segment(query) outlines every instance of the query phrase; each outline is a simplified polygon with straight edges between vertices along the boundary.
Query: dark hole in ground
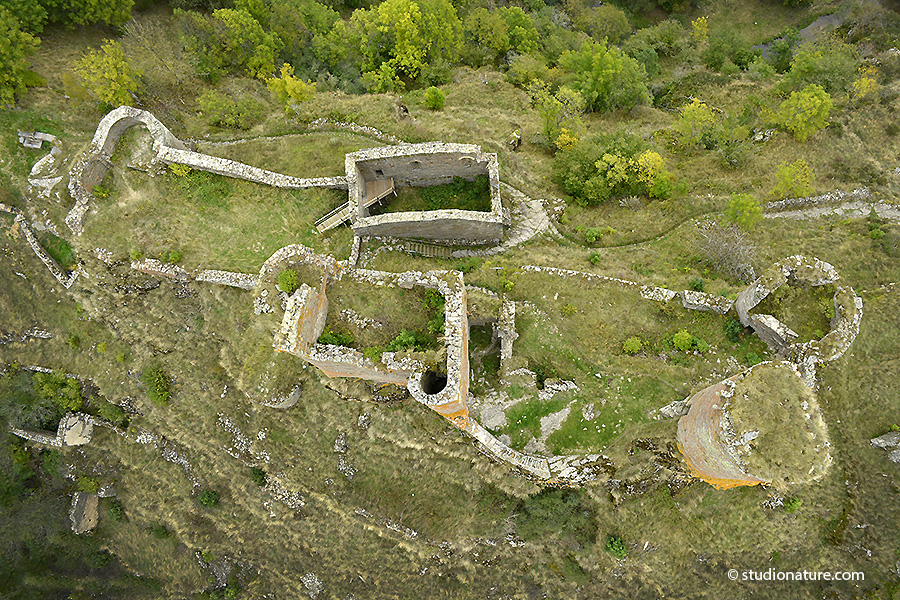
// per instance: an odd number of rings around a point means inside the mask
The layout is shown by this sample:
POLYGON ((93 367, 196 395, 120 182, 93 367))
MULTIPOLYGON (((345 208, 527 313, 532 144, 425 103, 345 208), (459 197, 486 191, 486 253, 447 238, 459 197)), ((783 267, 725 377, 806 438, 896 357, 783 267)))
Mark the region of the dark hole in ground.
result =
POLYGON ((422 390, 427 394, 431 395, 439 393, 446 387, 447 379, 446 375, 433 371, 428 370, 422 375, 421 382, 422 390))

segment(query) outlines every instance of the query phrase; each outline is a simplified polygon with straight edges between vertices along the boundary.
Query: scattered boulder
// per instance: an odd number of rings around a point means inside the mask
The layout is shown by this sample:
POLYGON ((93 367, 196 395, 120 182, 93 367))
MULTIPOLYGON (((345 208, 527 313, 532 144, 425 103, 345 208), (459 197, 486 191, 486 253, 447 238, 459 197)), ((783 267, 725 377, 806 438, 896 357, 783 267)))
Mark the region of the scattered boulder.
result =
POLYGON ((870 441, 873 448, 882 449, 887 450, 889 460, 896 463, 900 463, 900 431, 894 431, 875 438, 870 441))

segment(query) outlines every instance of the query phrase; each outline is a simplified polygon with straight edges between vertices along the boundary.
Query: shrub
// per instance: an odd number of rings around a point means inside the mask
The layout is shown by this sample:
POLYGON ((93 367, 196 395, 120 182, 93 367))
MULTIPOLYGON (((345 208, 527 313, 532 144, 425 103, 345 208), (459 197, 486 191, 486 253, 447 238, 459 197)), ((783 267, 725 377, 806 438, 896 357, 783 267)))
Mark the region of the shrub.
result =
POLYGON ((819 85, 829 94, 838 94, 846 92, 857 75, 857 52, 854 47, 846 44, 833 37, 828 37, 813 45, 802 45, 792 61, 790 68, 781 81, 778 88, 783 94, 791 90, 799 90, 811 84, 819 85))
POLYGON ((116 360, 120 363, 124 363, 126 360, 126 353, 123 352, 118 355, 117 356, 116 360))
POLYGON ((182 253, 177 250, 171 250, 162 253, 160 258, 162 262, 170 264, 174 264, 180 262, 182 259, 182 253))
POLYGON ((705 281, 701 278, 697 277, 692 279, 689 283, 689 286, 691 290, 699 292, 703 292, 705 288, 705 281))
POLYGON ((218 491, 208 489, 201 492, 198 497, 198 502, 203 506, 207 508, 211 508, 217 506, 220 501, 220 495, 218 491))
POLYGON ((170 385, 171 385, 169 378, 157 364, 146 369, 142 372, 141 379, 146 388, 146 392, 151 401, 158 405, 163 406, 167 405, 171 395, 170 385))
POLYGON ((702 354, 708 352, 710 348, 708 342, 707 342, 701 338, 694 336, 692 342, 693 346, 696 350, 702 354))
POLYGON ((280 290, 288 294, 294 293, 299 286, 298 275, 296 271, 292 269, 285 269, 279 273, 277 286, 280 290))
POLYGON ((632 336, 627 339, 623 344, 623 352, 629 355, 633 355, 637 354, 641 350, 643 346, 643 342, 640 338, 636 336, 632 336))
POLYGON ((793 513, 799 510, 802 504, 802 502, 799 498, 795 497, 791 497, 784 502, 785 511, 789 513, 793 513))
POLYGON ((826 127, 833 104, 831 97, 822 87, 812 83, 799 92, 791 92, 790 97, 782 102, 775 116, 775 122, 793 134, 796 139, 803 142, 811 135, 826 127))
POLYGON ((347 332, 337 332, 333 331, 329 328, 326 328, 323 333, 318 339, 318 344, 325 344, 343 346, 349 346, 353 343, 354 339, 351 333, 347 332))
POLYGON ((71 349, 78 349, 80 346, 80 337, 74 334, 69 334, 66 339, 66 342, 71 349))
POLYGON ((762 218, 762 209, 758 201, 752 196, 748 194, 733 194, 725 212, 725 217, 728 222, 739 226, 747 230, 752 229, 762 218))
POLYGON ((127 416, 125 411, 120 407, 107 401, 102 401, 97 410, 99 416, 104 419, 113 423, 121 424, 125 422, 127 416))
POLYGON ((256 467, 252 467, 250 470, 251 476, 251 480, 259 487, 264 487, 267 482, 267 475, 266 471, 260 468, 256 467))
POLYGON ((611 554, 617 559, 622 560, 627 557, 627 550, 623 539, 616 535, 608 535, 605 546, 605 550, 611 554))
POLYGON ((571 304, 567 304, 562 307, 562 312, 563 316, 571 316, 577 313, 577 307, 571 304))
POLYGON ((749 240, 746 231, 734 225, 726 227, 715 221, 709 220, 698 227, 697 234, 698 249, 714 268, 728 277, 739 280, 751 280, 755 278, 755 271, 752 264, 755 258, 756 248, 749 240))
POLYGON ((139 249, 132 249, 129 254, 132 261, 138 261, 144 259, 144 252, 139 249))
POLYGON ((596 524, 588 504, 583 501, 583 492, 572 490, 550 489, 528 497, 519 503, 515 516, 516 530, 524 540, 534 540, 561 535, 574 538, 579 544, 586 545, 593 543, 596 535, 596 524))
POLYGON ((115 522, 119 522, 123 520, 124 516, 124 510, 122 504, 118 500, 114 500, 110 506, 107 512, 110 519, 115 522))
POLYGON ((743 327, 739 320, 732 318, 728 318, 723 325, 723 329, 727 339, 734 343, 739 343, 741 334, 743 330, 743 327))
POLYGON ((702 57, 707 67, 712 70, 721 71, 730 63, 741 69, 746 69, 759 53, 742 40, 731 30, 726 30, 710 38, 708 48, 703 52, 702 57))
POLYGON ((83 407, 84 401, 81 392, 80 382, 76 379, 67 377, 60 373, 43 373, 37 372, 32 375, 32 388, 42 399, 53 402, 64 411, 77 412, 83 407))
POLYGON ((86 493, 93 494, 98 492, 100 487, 100 483, 98 479, 86 476, 79 476, 76 481, 76 485, 79 490, 86 493))
POLYGON ((753 366, 762 362, 762 358, 758 354, 754 352, 749 352, 746 356, 746 361, 748 365, 753 366))
POLYGON ((100 342, 96 347, 97 352, 101 354, 102 354, 106 353, 108 348, 106 343, 104 342, 100 342))
POLYGON ((151 527, 151 532, 154 537, 158 539, 164 539, 169 537, 170 533, 169 531, 163 524, 157 523, 151 527))
POLYGON ((685 330, 681 330, 673 335, 672 341, 675 348, 677 350, 685 352, 689 351, 693 345, 694 336, 685 330))
POLYGON ((415 333, 404 329, 386 346, 387 351, 395 352, 415 349, 417 345, 417 341, 415 333))
POLYGON ((776 175, 777 182, 771 193, 772 197, 778 199, 806 196, 812 193, 813 189, 811 184, 814 177, 812 170, 806 161, 802 159, 799 159, 792 164, 782 163, 778 167, 776 175))
POLYGON ((588 261, 593 265, 599 265, 602 260, 602 255, 598 252, 591 252, 588 257, 588 261))
POLYGON ((425 104, 428 109, 433 110, 440 110, 444 107, 445 101, 445 95, 439 88, 432 86, 425 90, 425 104))

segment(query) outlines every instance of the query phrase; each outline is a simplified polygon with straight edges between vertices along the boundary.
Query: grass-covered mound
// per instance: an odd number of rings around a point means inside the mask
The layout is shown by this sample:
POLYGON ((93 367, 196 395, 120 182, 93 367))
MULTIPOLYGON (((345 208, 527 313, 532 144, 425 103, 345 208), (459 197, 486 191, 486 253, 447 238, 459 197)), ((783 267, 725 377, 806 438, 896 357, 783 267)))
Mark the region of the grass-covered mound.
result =
POLYGON ((831 463, 827 430, 821 415, 816 397, 788 363, 773 362, 761 364, 750 371, 737 382, 725 411, 732 429, 725 434, 729 445, 750 474, 772 482, 802 483, 821 478, 831 463), (752 432, 759 432, 751 441, 752 432))

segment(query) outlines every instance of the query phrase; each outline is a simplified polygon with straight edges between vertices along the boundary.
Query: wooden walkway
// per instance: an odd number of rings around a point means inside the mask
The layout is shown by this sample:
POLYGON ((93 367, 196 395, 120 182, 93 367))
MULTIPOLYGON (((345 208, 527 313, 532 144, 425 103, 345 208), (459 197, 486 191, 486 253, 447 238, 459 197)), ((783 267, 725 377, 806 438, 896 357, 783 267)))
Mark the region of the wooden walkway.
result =
POLYGON ((428 257, 440 258, 444 258, 448 259, 452 257, 452 248, 445 246, 429 244, 412 241, 406 243, 405 251, 412 254, 417 254, 428 257))
MULTIPOLYGON (((392 193, 396 194, 393 178, 382 179, 366 182, 366 192, 362 207, 366 208, 385 198, 392 193)), ((322 233, 335 227, 341 224, 350 218, 351 214, 351 209, 349 201, 348 202, 332 211, 315 222, 318 233, 322 233)))

